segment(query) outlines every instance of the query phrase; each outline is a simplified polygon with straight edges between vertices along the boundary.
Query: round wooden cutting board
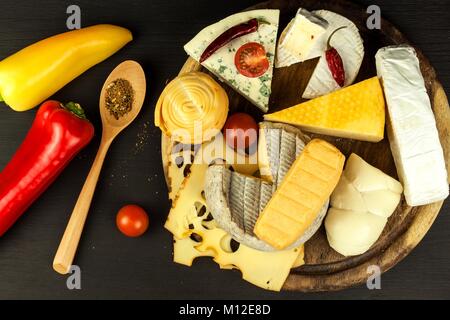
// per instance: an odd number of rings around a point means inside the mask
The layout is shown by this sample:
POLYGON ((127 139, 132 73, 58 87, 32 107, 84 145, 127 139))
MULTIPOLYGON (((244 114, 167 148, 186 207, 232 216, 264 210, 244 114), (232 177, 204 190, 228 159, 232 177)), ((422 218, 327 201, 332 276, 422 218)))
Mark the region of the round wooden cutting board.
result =
MULTIPOLYGON (((307 292, 339 290, 366 282, 368 275, 368 266, 378 265, 382 272, 386 272, 412 251, 425 235, 432 225, 442 206, 443 202, 425 206, 412 208, 407 205, 403 198, 397 209, 390 219, 382 235, 375 245, 363 255, 346 258, 334 251, 328 244, 323 226, 305 245, 305 265, 292 271, 284 286, 284 290, 294 290, 307 292)), ((357 25, 364 40, 366 54, 356 83, 376 75, 375 62, 375 55, 378 49, 385 46, 404 43, 412 44, 390 23, 382 19, 382 30, 368 30, 366 26, 367 13, 365 7, 343 0, 318 1, 314 0, 300 0, 282 1, 275 0, 258 4, 248 9, 276 8, 281 10, 279 35, 300 6, 309 10, 327 9, 347 17, 357 25)), ((275 69, 270 104, 270 112, 297 104, 303 101, 301 96, 318 61, 317 59, 286 68, 275 69)), ((447 98, 441 84, 437 79, 435 71, 418 47, 416 48, 421 64, 421 68, 431 100, 449 173, 450 143, 450 112, 447 98)), ((310 135, 314 137, 319 137, 334 144, 347 156, 353 152, 363 157, 366 161, 397 179, 396 170, 387 139, 377 144, 318 135, 310 135)), ((250 114, 262 121, 262 113, 224 83, 223 85, 230 97, 230 113, 239 110, 250 114)), ((189 58, 180 73, 196 70, 206 71, 197 63, 189 58)), ((163 146, 162 151, 163 165, 166 173, 168 154, 163 150, 170 150, 170 142, 163 136, 162 142, 163 146)))

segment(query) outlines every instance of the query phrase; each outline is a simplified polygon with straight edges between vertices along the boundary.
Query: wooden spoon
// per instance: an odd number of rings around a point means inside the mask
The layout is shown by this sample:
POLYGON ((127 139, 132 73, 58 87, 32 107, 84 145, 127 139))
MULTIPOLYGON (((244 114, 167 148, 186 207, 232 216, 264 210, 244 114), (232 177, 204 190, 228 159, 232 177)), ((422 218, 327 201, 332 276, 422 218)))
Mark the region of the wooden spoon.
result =
POLYGON ((70 270, 87 216, 97 183, 106 154, 111 144, 118 134, 130 124, 136 117, 140 111, 144 101, 146 90, 146 81, 144 72, 141 66, 135 61, 125 61, 114 69, 105 82, 101 91, 99 105, 103 129, 101 143, 97 154, 91 169, 80 194, 56 254, 53 263, 54 270, 62 274, 67 274, 70 270), (113 81, 120 78, 128 80, 134 89, 134 99, 131 111, 118 119, 111 115, 105 104, 106 87, 113 81))

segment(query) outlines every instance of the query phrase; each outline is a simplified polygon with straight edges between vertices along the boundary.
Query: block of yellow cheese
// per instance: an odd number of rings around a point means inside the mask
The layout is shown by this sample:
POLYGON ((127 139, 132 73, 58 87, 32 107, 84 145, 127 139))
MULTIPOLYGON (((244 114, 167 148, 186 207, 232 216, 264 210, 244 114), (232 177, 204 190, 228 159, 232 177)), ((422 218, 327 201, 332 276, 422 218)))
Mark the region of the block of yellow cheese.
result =
POLYGON ((294 242, 308 229, 335 188, 341 175, 346 157, 334 146, 320 139, 314 139, 308 144, 289 170, 278 188, 259 217, 254 228, 254 233, 261 239, 279 250, 286 248, 294 242))
POLYGON ((385 116, 385 101, 381 85, 377 77, 374 77, 351 86, 332 93, 274 113, 263 116, 265 120, 290 124, 298 126, 306 131, 333 136, 373 142, 379 142, 384 138, 385 116))

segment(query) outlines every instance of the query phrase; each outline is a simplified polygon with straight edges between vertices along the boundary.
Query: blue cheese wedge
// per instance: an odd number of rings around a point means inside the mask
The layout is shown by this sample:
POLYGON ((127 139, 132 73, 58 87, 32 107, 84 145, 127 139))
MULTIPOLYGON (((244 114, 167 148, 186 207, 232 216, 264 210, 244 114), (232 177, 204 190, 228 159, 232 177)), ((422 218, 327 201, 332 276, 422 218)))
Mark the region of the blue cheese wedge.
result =
POLYGON ((404 45, 381 48, 376 55, 377 72, 382 81, 386 98, 389 117, 388 126, 388 137, 400 180, 403 184, 406 201, 411 206, 418 206, 432 203, 448 198, 449 192, 448 177, 443 153, 430 100, 426 90, 424 80, 420 70, 420 65, 415 51, 412 47, 404 45))
POLYGON ((317 42, 324 41, 322 37, 326 32, 328 26, 328 22, 319 16, 312 13, 302 8, 300 8, 295 16, 282 33, 279 40, 279 44, 277 50, 276 62, 275 64, 276 68, 287 67, 293 64, 301 62, 321 56, 321 53, 310 54, 317 42))
POLYGON ((332 32, 341 27, 346 26, 346 28, 338 31, 332 38, 330 43, 339 53, 343 61, 345 72, 345 87, 353 84, 359 72, 364 56, 364 48, 363 41, 355 24, 348 19, 336 13, 325 10, 313 11, 314 14, 324 19, 328 22, 328 27, 325 34, 311 51, 310 56, 315 57, 320 56, 319 61, 303 94, 303 98, 307 99, 311 99, 319 97, 341 89, 341 88, 332 76, 325 57, 325 52, 327 49, 327 41, 332 32))
POLYGON ((209 44, 225 31, 239 24, 255 18, 269 23, 260 24, 258 31, 235 39, 218 50, 205 61, 202 65, 245 97, 264 112, 268 112, 269 99, 271 92, 271 87, 279 19, 279 10, 264 9, 266 10, 254 10, 235 14, 205 28, 201 31, 189 42, 184 47, 186 53, 198 62, 202 54, 209 44), (235 55, 238 49, 243 45, 252 42, 257 42, 264 46, 270 65, 266 73, 256 78, 251 78, 241 75, 238 71, 235 65, 235 55))

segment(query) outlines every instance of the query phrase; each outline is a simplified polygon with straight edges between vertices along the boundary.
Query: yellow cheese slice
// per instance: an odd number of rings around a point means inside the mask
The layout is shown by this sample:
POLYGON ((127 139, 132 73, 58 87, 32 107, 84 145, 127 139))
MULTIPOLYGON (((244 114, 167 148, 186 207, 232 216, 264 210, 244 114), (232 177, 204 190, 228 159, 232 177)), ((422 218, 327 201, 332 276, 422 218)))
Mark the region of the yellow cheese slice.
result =
POLYGON ((269 121, 286 123, 298 126, 306 131, 333 136, 373 142, 380 142, 384 137, 385 115, 385 102, 382 89, 378 78, 375 77, 324 96, 311 100, 290 108, 264 116, 264 119, 269 121))
POLYGON ((298 249, 300 249, 299 255, 298 256, 292 267, 293 269, 296 268, 297 268, 305 264, 305 251, 304 246, 302 246, 298 249))
POLYGON ((212 249, 205 251, 200 251, 195 248, 196 242, 189 238, 177 239, 175 236, 173 241, 174 247, 173 246, 174 254, 174 262, 184 265, 188 266, 192 266, 193 260, 198 257, 212 257, 216 254, 212 249))
POLYGON ((208 165, 194 163, 191 167, 189 176, 185 178, 179 189, 165 226, 174 234, 174 261, 184 265, 191 266, 194 259, 198 257, 213 257, 214 261, 219 264, 221 269, 240 269, 243 279, 255 285, 265 289, 279 291, 284 283, 291 269, 304 263, 303 259, 304 255, 303 246, 289 250, 268 253, 260 251, 241 245, 236 249, 232 251, 231 238, 224 230, 217 227, 214 220, 210 221, 208 209, 202 210, 197 210, 205 204, 203 196, 204 180, 208 165))
POLYGON ((225 141, 222 135, 217 135, 213 141, 204 144, 208 147, 203 148, 199 145, 197 146, 180 144, 172 141, 166 151, 169 153, 168 158, 167 172, 169 183, 169 199, 173 201, 185 178, 190 173, 190 167, 194 159, 200 163, 199 156, 195 157, 198 151, 202 151, 202 158, 204 163, 217 159, 226 159, 231 165, 235 171, 252 176, 259 169, 258 162, 258 153, 249 156, 245 154, 239 154, 229 147, 225 141))
POLYGON ((304 233, 316 218, 319 212, 331 194, 338 182, 342 172, 345 160, 344 155, 334 146, 320 139, 314 139, 308 144, 289 170, 282 182, 257 220, 254 231, 258 237, 277 249, 282 250, 290 245, 304 233))
POLYGON ((286 278, 288 277, 290 270, 302 252, 301 248, 295 248, 290 250, 267 252, 256 250, 241 244, 235 252, 226 250, 227 243, 231 242, 231 236, 221 229, 216 228, 205 232, 202 244, 197 248, 201 251, 209 249, 218 252, 213 260, 222 266, 234 266, 242 272, 243 279, 260 287, 269 290, 279 291, 282 287, 286 278))

